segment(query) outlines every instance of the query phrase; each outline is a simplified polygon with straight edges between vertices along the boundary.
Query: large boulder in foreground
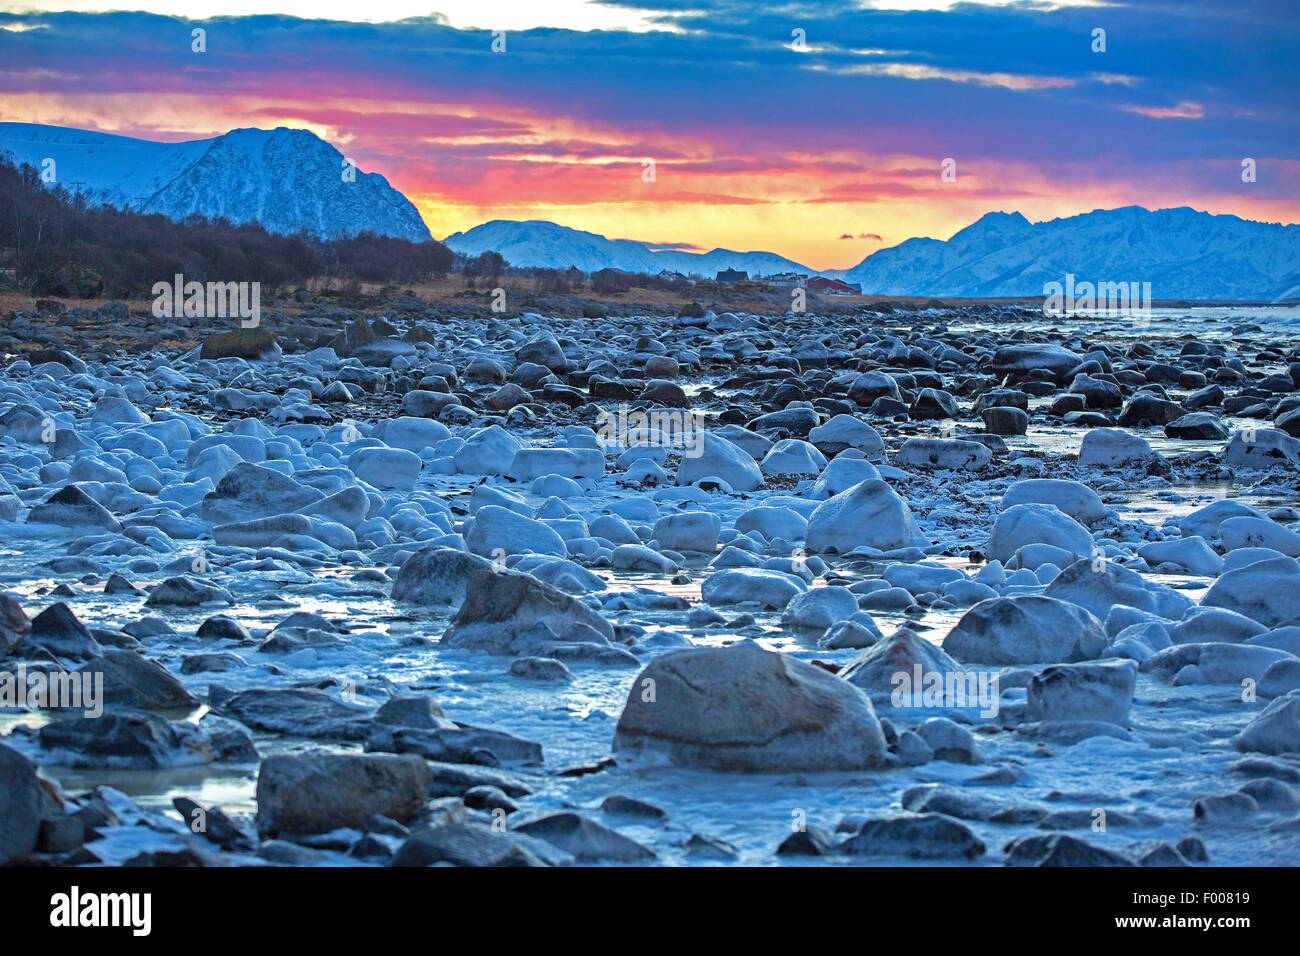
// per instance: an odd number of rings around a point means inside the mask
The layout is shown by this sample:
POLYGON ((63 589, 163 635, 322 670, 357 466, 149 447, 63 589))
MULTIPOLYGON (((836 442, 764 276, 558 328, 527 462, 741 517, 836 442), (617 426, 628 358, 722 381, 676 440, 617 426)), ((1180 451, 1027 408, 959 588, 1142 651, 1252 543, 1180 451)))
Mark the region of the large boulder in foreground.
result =
POLYGON ((906 502, 882 479, 872 479, 860 483, 818 505, 809 518, 806 543, 808 550, 814 553, 846 553, 863 546, 886 551, 909 546, 913 532, 913 518, 906 502))
POLYGON ((341 828, 363 829, 368 819, 377 813, 399 822, 408 822, 424 807, 434 777, 424 758, 414 755, 320 753, 275 755, 262 761, 257 781, 257 824, 259 832, 267 836, 283 833, 322 833, 341 828))
POLYGON ((789 656, 767 651, 745 640, 723 648, 691 648, 666 654, 649 664, 637 678, 629 694, 615 734, 612 750, 621 756, 681 767, 728 772, 801 772, 854 770, 878 766, 885 761, 885 739, 870 700, 861 690, 822 669, 789 656))
POLYGON ((1041 595, 1014 595, 983 600, 968 610, 949 633, 942 644, 943 649, 959 661, 996 665, 1016 665, 1070 663, 1100 657, 1107 643, 1103 628, 1095 616, 1081 606, 1041 595))

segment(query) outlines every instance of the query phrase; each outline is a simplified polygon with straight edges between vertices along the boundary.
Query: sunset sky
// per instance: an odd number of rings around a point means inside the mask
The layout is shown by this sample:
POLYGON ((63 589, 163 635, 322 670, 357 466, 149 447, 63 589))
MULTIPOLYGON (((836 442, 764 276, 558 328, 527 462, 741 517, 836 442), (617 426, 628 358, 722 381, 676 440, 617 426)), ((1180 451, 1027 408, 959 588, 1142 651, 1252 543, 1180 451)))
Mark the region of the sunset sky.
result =
POLYGON ((772 250, 818 269, 849 267, 876 250, 918 235, 945 238, 989 210, 1018 210, 1034 220, 1123 205, 1182 206, 1270 221, 1300 222, 1300 14, 1292 1, 958 4, 908 0, 761 4, 748 0, 536 0, 532 2, 371 0, 121 0, 136 12, 112 12, 116 0, 0 0, 0 120, 73 126, 160 140, 205 138, 239 127, 305 126, 330 141, 364 170, 381 173, 415 203, 436 238, 493 219, 545 219, 611 236, 700 249, 772 250), (207 52, 191 52, 191 30, 205 28, 207 52), (1256 159, 1257 182, 1242 182, 1242 159, 1256 159), (492 52, 493 31, 505 31, 505 52, 492 52), (947 157, 955 161, 956 181, 940 178, 947 157), (1095 29, 1105 29, 1105 52, 1093 52, 1095 29), (643 161, 654 160, 654 182, 643 182, 643 161))

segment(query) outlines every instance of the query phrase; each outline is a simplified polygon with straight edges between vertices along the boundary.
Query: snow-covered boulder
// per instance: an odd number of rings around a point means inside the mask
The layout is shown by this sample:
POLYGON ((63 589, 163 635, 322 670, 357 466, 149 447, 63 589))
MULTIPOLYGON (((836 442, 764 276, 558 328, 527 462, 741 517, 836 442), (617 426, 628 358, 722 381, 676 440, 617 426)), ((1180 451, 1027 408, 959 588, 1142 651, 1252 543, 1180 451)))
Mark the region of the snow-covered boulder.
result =
POLYGON ((1226 608, 1245 615, 1271 629, 1300 623, 1300 564, 1295 559, 1282 557, 1257 562, 1222 574, 1200 601, 1205 606, 1226 608))
POLYGON ((522 553, 532 553, 566 557, 568 552, 563 539, 556 531, 541 522, 499 506, 491 505, 480 508, 476 512, 465 535, 466 544, 472 553, 491 559, 522 553))
POLYGON ((1103 518, 1107 510, 1095 491, 1083 483, 1065 479, 1038 478, 1018 481, 1008 489, 1001 499, 1001 509, 1005 511, 1013 506, 1021 504, 1041 504, 1052 505, 1081 524, 1090 524, 1103 518))
POLYGON ((1090 612, 1076 605, 1041 595, 1023 594, 983 601, 968 610, 948 634, 943 643, 942 648, 959 661, 989 664, 1014 665, 1068 663, 1098 658, 1103 652, 1107 642, 1100 623, 1090 612))
POLYGON ((746 640, 723 648, 691 648, 668 653, 650 663, 634 681, 616 730, 612 751, 621 759, 714 771, 772 773, 861 770, 885 763, 885 738, 870 701, 859 689, 820 668, 786 655, 767 651, 746 640))
POLYGON ((1047 544, 1064 550, 1078 558, 1091 556, 1094 546, 1092 535, 1081 524, 1051 504, 1027 503, 1014 505, 999 514, 991 531, 986 551, 989 558, 1007 562, 1023 546, 1033 544, 1047 544))
POLYGON ((786 605, 782 617, 782 625, 787 628, 822 631, 851 617, 859 611, 856 596, 845 587, 837 586, 824 586, 810 589, 797 595, 786 605))
POLYGON ((807 547, 810 552, 843 554, 863 546, 887 550, 905 547, 911 543, 913 532, 913 518, 905 501, 882 480, 876 479, 863 482, 819 504, 808 520, 807 547))
POLYGON ((689 485, 705 478, 718 478, 726 482, 734 491, 744 492, 756 490, 763 482, 763 475, 753 457, 736 445, 714 434, 705 432, 699 456, 684 456, 678 468, 677 481, 678 485, 689 485))
POLYGON ((985 467, 991 460, 992 454, 988 447, 980 443, 958 439, 930 438, 909 438, 899 449, 897 459, 899 466, 929 470, 951 470, 972 471, 985 467))
POLYGON ((1263 753, 1273 755, 1300 754, 1300 691, 1293 691, 1275 699, 1240 733, 1231 739, 1233 745, 1238 751, 1263 753))
POLYGON ((1097 428, 1091 430, 1085 435, 1080 449, 1078 462, 1081 467, 1112 468, 1129 466, 1161 460, 1161 456, 1141 437, 1120 429, 1110 428, 1097 428))
POLYGON ((659 547, 677 551, 690 551, 712 553, 716 551, 721 527, 721 520, 717 515, 703 511, 689 511, 665 515, 658 520, 653 527, 652 537, 659 542, 659 547))
POLYGON ((715 606, 749 604, 771 609, 782 609, 796 596, 807 590, 807 585, 799 577, 779 571, 755 568, 733 568, 714 573, 705 580, 701 589, 702 599, 708 604, 715 606))

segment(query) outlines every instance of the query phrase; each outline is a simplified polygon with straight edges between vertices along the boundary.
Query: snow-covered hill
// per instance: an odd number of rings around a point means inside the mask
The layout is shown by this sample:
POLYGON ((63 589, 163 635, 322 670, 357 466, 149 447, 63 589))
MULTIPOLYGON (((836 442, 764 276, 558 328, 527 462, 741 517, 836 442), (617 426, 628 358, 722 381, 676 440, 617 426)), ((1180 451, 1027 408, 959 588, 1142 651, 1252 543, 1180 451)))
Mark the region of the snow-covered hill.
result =
POLYGON ((1134 206, 1033 223, 1018 213, 989 213, 945 241, 918 237, 872 254, 856 267, 835 274, 861 284, 865 294, 965 297, 1041 296, 1047 282, 1062 282, 1067 273, 1090 282, 1149 282, 1154 299, 1274 299, 1300 296, 1300 226, 1256 222, 1229 215, 1213 215, 1184 207, 1154 211, 1134 206))
POLYGON ((95 202, 181 219, 193 214, 226 218, 237 223, 256 221, 275 234, 304 231, 330 239, 366 231, 414 240, 427 240, 431 236, 414 206, 379 174, 356 171, 351 182, 345 178, 344 157, 338 150, 309 131, 296 129, 237 129, 213 139, 176 143, 161 143, 71 128, 0 122, 0 155, 7 154, 9 161, 38 167, 51 158, 57 182, 95 202))
POLYGON ((752 277, 788 272, 815 274, 815 270, 770 252, 739 252, 717 248, 707 253, 690 253, 667 249, 656 249, 650 244, 632 240, 612 240, 597 234, 581 231, 546 221, 494 220, 452 235, 442 241, 453 251, 467 255, 477 255, 487 251, 498 251, 511 265, 522 267, 577 268, 586 272, 607 268, 651 274, 666 270, 712 278, 719 270, 730 269, 745 271, 752 277))

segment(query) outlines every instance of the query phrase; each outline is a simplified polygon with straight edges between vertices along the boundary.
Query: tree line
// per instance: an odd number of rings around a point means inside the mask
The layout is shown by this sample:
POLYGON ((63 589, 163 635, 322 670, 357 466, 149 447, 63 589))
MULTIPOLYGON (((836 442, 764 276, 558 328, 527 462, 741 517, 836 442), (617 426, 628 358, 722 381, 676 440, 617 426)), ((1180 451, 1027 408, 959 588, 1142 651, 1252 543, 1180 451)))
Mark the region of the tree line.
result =
POLYGON ((181 221, 107 206, 91 206, 64 187, 46 188, 37 169, 25 164, 17 168, 0 162, 0 269, 10 273, 17 289, 40 296, 120 298, 148 294, 154 283, 182 273, 187 281, 258 281, 269 294, 321 277, 363 282, 409 284, 444 276, 452 267, 454 255, 444 244, 432 240, 419 242, 367 233, 327 241, 307 234, 283 235, 269 233, 257 223, 237 225, 225 219, 193 216, 181 221))

